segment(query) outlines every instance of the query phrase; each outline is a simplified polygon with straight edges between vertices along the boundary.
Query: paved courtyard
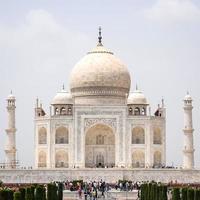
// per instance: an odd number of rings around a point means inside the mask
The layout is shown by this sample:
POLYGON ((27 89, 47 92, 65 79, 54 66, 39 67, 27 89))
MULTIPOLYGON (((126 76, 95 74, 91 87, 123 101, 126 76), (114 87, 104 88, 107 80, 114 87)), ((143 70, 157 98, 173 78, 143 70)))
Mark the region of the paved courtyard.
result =
MULTIPOLYGON (((122 191, 118 191, 113 189, 114 190, 111 190, 105 194, 105 198, 101 197, 96 199, 99 200, 135 200, 139 199, 137 197, 137 191, 135 190, 131 192, 122 191)), ((63 194, 64 200, 80 200, 80 199, 84 200, 85 198, 83 195, 81 199, 80 197, 79 199, 78 192, 73 192, 66 190, 65 190, 63 194)), ((92 199, 92 198, 90 199, 88 196, 87 200, 93 200, 92 199)))

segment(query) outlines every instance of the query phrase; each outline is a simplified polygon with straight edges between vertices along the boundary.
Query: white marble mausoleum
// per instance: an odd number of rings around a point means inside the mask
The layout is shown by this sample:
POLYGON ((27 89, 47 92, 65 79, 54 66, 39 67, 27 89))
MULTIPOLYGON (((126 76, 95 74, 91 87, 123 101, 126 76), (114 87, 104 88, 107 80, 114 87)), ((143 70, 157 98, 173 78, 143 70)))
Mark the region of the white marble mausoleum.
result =
POLYGON ((39 104, 37 99, 35 111, 35 168, 66 168, 117 167, 130 167, 134 168, 155 167, 160 167, 165 165, 166 154, 165 139, 166 130, 165 127, 165 113, 164 102, 152 115, 150 110, 150 106, 146 97, 137 87, 134 92, 130 93, 131 75, 126 66, 109 50, 103 46, 100 33, 99 38, 99 42, 96 47, 87 53, 74 67, 69 78, 70 80, 70 91, 65 91, 64 88, 56 94, 52 101, 50 114, 47 114, 39 104))
POLYGON ((55 180, 57 181, 78 179, 82 179, 86 181, 103 179, 109 182, 114 182, 120 179, 139 180, 152 180, 166 182, 173 180, 184 182, 199 182, 200 170, 194 169, 193 124, 192 116, 193 102, 192 98, 188 93, 184 98, 183 102, 184 120, 183 135, 184 139, 183 150, 183 161, 182 168, 178 169, 168 169, 164 168, 166 164, 166 110, 163 99, 157 109, 152 111, 148 101, 144 94, 136 87, 135 91, 130 92, 132 74, 130 74, 127 67, 115 56, 113 52, 105 48, 102 43, 101 30, 99 30, 98 45, 86 54, 74 67, 69 77, 70 81, 70 90, 66 91, 64 87, 55 96, 52 100, 50 107, 50 113, 46 111, 38 99, 36 100, 34 124, 34 134, 35 164, 34 169, 21 169, 17 166, 16 155, 17 150, 15 138, 16 134, 15 117, 16 101, 15 96, 11 93, 7 99, 8 127, 6 130, 7 138, 5 148, 6 161, 4 165, 0 167, 0 180, 9 183, 16 183, 31 182, 42 183, 55 180))

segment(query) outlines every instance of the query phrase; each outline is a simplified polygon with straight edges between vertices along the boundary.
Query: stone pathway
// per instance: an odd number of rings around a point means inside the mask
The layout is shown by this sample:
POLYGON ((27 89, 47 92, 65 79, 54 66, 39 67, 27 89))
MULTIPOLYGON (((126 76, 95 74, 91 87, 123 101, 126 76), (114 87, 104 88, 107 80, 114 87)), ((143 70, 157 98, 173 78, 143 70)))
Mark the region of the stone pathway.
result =
MULTIPOLYGON (((96 200, 137 200, 137 191, 128 192, 122 191, 110 190, 107 194, 106 192, 106 196, 105 198, 101 197, 103 198, 99 198, 96 200)), ((63 193, 63 200, 84 200, 84 197, 80 198, 78 197, 78 193, 76 192, 66 191, 66 189, 63 193)), ((89 198, 88 196, 88 200, 90 200, 89 198)))

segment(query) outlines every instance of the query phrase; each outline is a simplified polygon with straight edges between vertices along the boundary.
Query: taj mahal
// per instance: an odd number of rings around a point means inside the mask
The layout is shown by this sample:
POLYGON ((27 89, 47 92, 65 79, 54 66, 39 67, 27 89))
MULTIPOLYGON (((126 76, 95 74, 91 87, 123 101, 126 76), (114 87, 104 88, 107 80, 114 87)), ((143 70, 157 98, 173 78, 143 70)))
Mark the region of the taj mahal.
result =
POLYGON ((9 95, 7 99, 8 123, 8 127, 6 131, 8 137, 5 149, 6 159, 6 168, 0 170, 0 179, 7 181, 11 180, 25 182, 44 182, 51 179, 60 180, 78 178, 86 180, 93 178, 99 179, 102 178, 110 182, 121 179, 130 179, 141 180, 145 179, 158 180, 166 182, 173 179, 188 182, 188 177, 195 182, 200 179, 200 171, 194 168, 193 126, 192 119, 192 97, 188 94, 184 97, 183 110, 184 117, 183 134, 184 139, 183 150, 183 163, 181 169, 166 169, 166 109, 163 98, 155 111, 151 109, 148 100, 140 89, 136 86, 135 91, 131 93, 130 89, 132 74, 130 74, 126 66, 115 56, 113 52, 104 47, 102 40, 101 29, 99 29, 99 33, 97 46, 86 54, 74 67, 69 77, 70 81, 70 90, 66 91, 64 87, 55 96, 52 100, 49 111, 45 110, 39 99, 36 98, 34 124, 34 148, 35 152, 34 156, 34 169, 24 170, 17 169, 15 165, 16 155, 15 135, 16 131, 15 122, 15 98, 13 94, 9 95))

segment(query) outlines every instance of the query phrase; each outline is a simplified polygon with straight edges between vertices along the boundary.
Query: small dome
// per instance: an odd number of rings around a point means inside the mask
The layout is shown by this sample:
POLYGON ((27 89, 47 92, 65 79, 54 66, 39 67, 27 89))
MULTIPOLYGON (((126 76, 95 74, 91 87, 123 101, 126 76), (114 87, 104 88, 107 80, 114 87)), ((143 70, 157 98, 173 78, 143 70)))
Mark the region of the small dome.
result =
POLYGON ((142 105, 148 105, 148 104, 147 100, 145 96, 140 90, 136 89, 133 93, 129 94, 129 95, 128 99, 127 104, 131 104, 142 105))
POLYGON ((71 93, 68 92, 63 89, 64 90, 62 90, 56 94, 57 95, 53 98, 52 105, 62 105, 69 104, 73 104, 73 101, 71 93))
POLYGON ((15 100, 15 96, 12 94, 12 90, 10 94, 7 98, 7 99, 11 100, 15 100))
POLYGON ((184 100, 187 100, 192 101, 192 98, 189 94, 188 92, 187 94, 184 98, 184 100))

